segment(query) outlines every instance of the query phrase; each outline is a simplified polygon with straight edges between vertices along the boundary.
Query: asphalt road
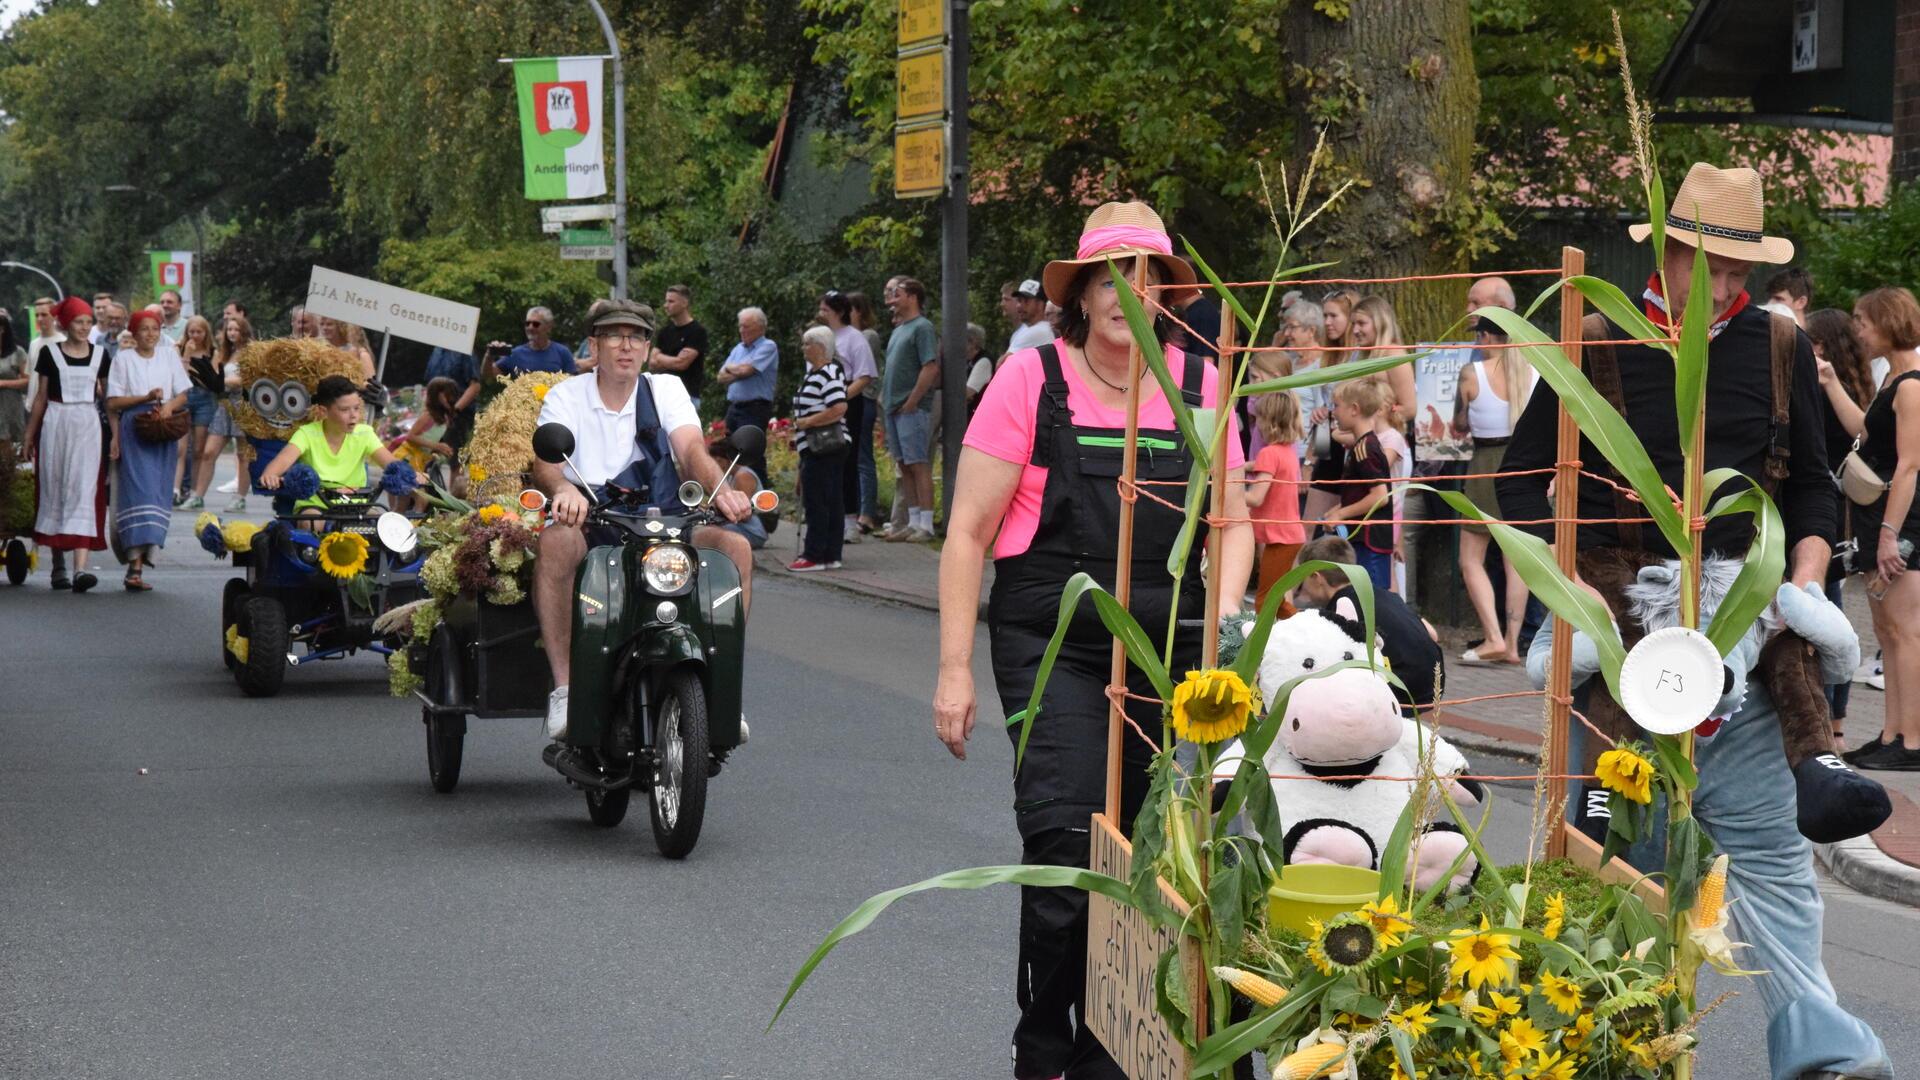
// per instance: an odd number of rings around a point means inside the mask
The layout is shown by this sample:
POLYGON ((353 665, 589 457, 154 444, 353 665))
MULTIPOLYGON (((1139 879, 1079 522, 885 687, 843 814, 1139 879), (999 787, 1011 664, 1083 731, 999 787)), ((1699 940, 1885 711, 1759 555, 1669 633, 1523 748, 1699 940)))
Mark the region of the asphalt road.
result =
MULTIPOLYGON (((225 576, 183 537, 176 533, 177 568, 152 572, 153 594, 55 595, 43 583, 0 593, 0 1078, 398 1078, 1006 1076, 1016 906, 1012 890, 915 896, 830 959, 771 1034, 763 1030, 791 974, 830 927, 867 895, 951 868, 1018 861, 1007 783, 1012 753, 996 728, 982 726, 967 764, 954 763, 932 739, 927 713, 936 643, 932 617, 794 583, 763 582, 756 596, 746 709, 754 737, 713 784, 703 841, 685 863, 655 855, 641 805, 614 831, 591 826, 581 798, 541 764, 534 721, 474 723, 457 794, 430 791, 418 710, 388 697, 380 661, 364 656, 294 671, 275 700, 244 700, 218 663, 217 593, 225 576)), ((1920 914, 1832 887, 1826 955, 1847 1003, 1880 1028, 1900 1062, 1920 1062, 1920 914)), ((1727 1005, 1706 1025, 1701 1077, 1763 1077, 1765 1031, 1754 994, 1727 1005)), ((1492 839, 1499 858, 1517 858, 1525 839, 1524 791, 1502 799, 1492 839)))

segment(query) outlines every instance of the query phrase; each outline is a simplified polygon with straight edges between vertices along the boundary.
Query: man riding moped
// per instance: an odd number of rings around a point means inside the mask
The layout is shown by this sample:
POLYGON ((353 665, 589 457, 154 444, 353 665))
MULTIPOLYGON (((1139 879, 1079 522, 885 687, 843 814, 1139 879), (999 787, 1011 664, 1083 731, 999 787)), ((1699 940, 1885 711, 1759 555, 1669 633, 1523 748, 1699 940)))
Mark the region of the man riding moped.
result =
MULTIPOLYGON (((536 485, 548 496, 551 521, 540 535, 532 596, 554 685, 548 704, 546 734, 557 741, 566 735, 576 574, 590 547, 615 542, 607 525, 584 525, 591 502, 581 485, 603 500, 615 489, 627 494, 631 504, 677 510, 676 493, 682 478, 694 479, 714 494, 711 506, 729 522, 743 522, 753 511, 748 497, 734 488, 706 447, 697 414, 679 378, 642 373, 651 350, 655 319, 649 307, 625 300, 608 303, 589 324, 599 362, 593 371, 555 385, 545 397, 538 422, 561 424, 575 436, 568 462, 558 465, 536 460, 531 471, 536 485)), ((725 554, 739 570, 743 611, 750 605, 752 556, 746 537, 728 527, 704 524, 693 529, 693 544, 725 554)))

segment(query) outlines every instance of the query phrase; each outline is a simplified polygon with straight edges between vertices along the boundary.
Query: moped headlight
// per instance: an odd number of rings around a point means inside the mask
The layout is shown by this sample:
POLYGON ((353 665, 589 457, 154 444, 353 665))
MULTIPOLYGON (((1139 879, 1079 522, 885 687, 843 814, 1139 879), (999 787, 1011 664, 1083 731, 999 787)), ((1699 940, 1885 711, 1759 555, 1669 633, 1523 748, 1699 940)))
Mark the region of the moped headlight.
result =
POLYGON ((670 544, 655 545, 643 556, 642 569, 649 589, 656 593, 671 595, 685 591, 691 583, 696 562, 694 551, 684 544, 670 544))

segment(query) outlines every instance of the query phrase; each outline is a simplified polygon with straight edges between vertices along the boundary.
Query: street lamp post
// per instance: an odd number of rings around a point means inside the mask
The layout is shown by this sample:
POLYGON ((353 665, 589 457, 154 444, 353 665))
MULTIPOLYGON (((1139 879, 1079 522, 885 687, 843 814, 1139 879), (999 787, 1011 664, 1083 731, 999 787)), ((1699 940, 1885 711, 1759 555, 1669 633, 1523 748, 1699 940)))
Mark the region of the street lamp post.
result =
MULTIPOLYGON (((204 226, 196 212, 188 217, 196 236, 194 259, 196 264, 191 278, 189 299, 196 314, 202 314, 200 280, 204 267, 198 265, 204 258, 205 245, 204 226)), ((128 184, 106 184, 104 191, 116 193, 134 193, 161 201, 168 209, 178 212, 177 203, 160 193, 128 184)))

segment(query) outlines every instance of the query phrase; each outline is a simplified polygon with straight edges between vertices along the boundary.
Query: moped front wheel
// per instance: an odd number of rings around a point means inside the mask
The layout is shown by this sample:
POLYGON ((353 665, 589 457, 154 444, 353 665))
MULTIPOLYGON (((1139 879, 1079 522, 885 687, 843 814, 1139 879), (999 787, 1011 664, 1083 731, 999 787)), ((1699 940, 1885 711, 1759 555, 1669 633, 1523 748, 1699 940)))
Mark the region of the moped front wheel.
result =
POLYGON ((696 845, 703 822, 708 773, 709 739, 706 693, 696 672, 684 670, 672 674, 659 698, 654 728, 659 759, 658 773, 650 792, 652 828, 659 853, 674 860, 686 857, 696 845))

